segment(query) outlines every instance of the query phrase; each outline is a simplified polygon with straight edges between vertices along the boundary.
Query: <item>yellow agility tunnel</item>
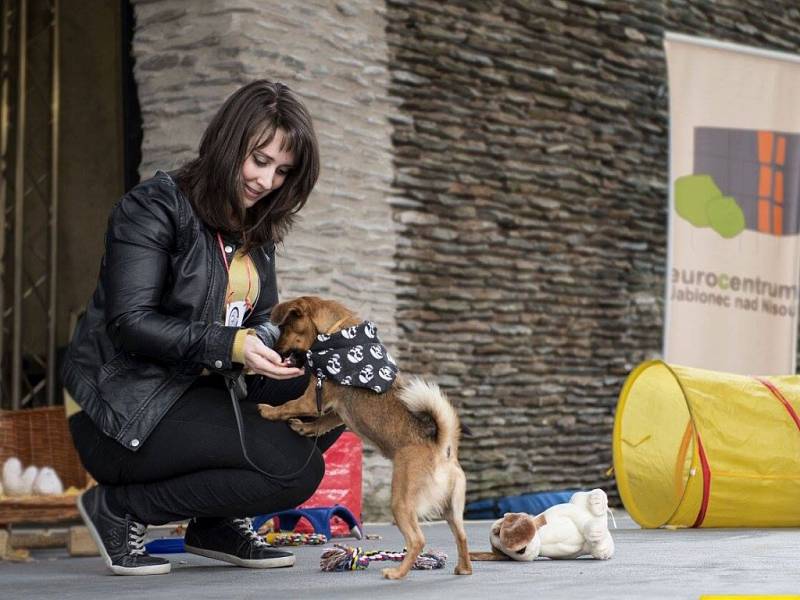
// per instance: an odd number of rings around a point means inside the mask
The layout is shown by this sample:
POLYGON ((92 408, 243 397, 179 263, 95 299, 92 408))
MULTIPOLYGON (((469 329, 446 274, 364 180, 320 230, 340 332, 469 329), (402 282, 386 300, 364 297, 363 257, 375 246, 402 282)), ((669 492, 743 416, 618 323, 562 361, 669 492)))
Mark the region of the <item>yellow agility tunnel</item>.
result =
POLYGON ((613 456, 614 470, 622 501, 633 519, 642 527, 769 527, 800 526, 800 376, 745 376, 671 365, 660 360, 640 364, 628 377, 619 396, 613 433, 613 456))

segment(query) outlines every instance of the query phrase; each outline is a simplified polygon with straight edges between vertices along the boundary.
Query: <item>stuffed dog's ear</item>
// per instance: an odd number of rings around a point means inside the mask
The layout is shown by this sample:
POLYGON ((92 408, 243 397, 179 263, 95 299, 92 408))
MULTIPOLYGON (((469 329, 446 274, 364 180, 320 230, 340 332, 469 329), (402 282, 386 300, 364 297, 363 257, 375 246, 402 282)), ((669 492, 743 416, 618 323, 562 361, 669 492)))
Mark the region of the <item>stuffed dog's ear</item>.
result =
POLYGON ((278 304, 272 311, 270 317, 271 322, 281 327, 285 325, 289 320, 299 318, 303 313, 302 309, 295 304, 287 302, 287 303, 278 304))
POLYGON ((523 513, 506 513, 501 524, 499 538, 504 547, 510 550, 515 551, 526 546, 535 537, 537 530, 534 518, 527 514, 523 513))

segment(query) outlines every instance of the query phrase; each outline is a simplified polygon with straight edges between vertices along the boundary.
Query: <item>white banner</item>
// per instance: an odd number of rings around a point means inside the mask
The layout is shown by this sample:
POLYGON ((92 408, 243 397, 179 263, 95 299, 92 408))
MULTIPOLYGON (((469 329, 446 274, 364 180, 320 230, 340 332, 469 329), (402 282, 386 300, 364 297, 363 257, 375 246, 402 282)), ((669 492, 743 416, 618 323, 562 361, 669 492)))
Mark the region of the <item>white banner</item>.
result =
POLYGON ((795 372, 798 320, 798 280, 800 273, 800 60, 798 56, 667 33, 665 40, 669 81, 670 141, 670 188, 667 287, 664 348, 666 362, 742 374, 786 374, 795 372))

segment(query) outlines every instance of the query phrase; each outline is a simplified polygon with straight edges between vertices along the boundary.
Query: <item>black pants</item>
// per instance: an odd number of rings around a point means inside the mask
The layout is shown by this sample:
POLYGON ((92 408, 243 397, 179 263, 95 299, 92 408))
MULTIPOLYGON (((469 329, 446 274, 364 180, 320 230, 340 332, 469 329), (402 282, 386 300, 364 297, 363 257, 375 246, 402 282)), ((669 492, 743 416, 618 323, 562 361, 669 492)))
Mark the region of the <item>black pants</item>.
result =
POLYGON ((258 377, 250 381, 248 399, 240 404, 248 453, 254 463, 269 474, 286 475, 297 472, 311 455, 310 461, 301 473, 287 481, 268 478, 251 467, 243 456, 229 393, 218 376, 201 377, 174 405, 137 452, 131 452, 96 428, 84 411, 73 415, 69 422, 73 439, 83 464, 89 473, 109 490, 109 504, 130 514, 137 520, 146 524, 160 524, 192 517, 237 517, 258 515, 294 507, 313 495, 324 473, 324 462, 321 455, 339 436, 344 428, 338 428, 320 437, 314 450, 314 439, 302 437, 291 430, 286 423, 265 421, 257 412, 256 403, 279 405, 302 394, 308 382, 308 375, 282 382, 258 377))

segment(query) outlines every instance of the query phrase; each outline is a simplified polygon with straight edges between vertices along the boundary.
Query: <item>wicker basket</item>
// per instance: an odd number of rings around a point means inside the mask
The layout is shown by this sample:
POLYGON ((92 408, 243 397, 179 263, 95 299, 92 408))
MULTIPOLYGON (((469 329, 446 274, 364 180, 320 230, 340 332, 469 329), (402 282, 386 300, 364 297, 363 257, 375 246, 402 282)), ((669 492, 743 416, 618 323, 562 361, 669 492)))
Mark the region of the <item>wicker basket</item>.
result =
MULTIPOLYGON (((58 475, 66 489, 70 487, 81 489, 86 487, 91 479, 81 464, 71 438, 63 406, 12 411, 0 411, 0 467, 9 457, 16 456, 24 466, 52 467, 58 475)), ((0 524, 24 522, 52 522, 75 519, 78 515, 74 493, 54 496, 0 497, 0 524)))
POLYGON ((89 480, 87 473, 81 464, 71 438, 63 406, 11 411, 0 411, 0 465, 13 456, 17 456, 25 467, 29 465, 40 467, 49 466, 55 470, 65 487, 84 488, 89 480))

